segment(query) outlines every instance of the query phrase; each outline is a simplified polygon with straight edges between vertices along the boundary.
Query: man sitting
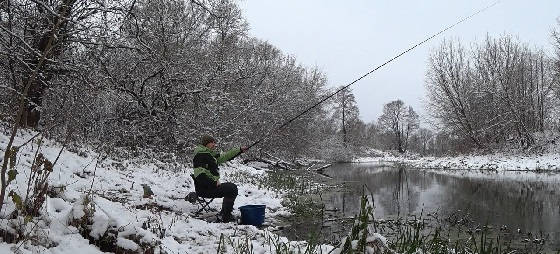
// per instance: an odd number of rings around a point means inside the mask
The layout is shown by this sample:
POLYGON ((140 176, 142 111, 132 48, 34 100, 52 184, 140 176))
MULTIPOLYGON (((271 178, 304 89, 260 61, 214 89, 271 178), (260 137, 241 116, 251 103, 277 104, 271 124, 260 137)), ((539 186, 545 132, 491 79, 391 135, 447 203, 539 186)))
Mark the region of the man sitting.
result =
POLYGON ((216 146, 216 141, 213 137, 206 135, 202 136, 200 144, 195 147, 193 161, 195 190, 198 195, 205 198, 223 198, 222 208, 218 216, 218 220, 222 222, 230 222, 234 220, 232 213, 235 200, 238 194, 238 187, 233 183, 228 182, 224 183, 220 183, 219 179, 220 177, 218 166, 223 163, 229 161, 248 149, 248 147, 234 148, 222 154, 216 153, 214 150, 216 146))

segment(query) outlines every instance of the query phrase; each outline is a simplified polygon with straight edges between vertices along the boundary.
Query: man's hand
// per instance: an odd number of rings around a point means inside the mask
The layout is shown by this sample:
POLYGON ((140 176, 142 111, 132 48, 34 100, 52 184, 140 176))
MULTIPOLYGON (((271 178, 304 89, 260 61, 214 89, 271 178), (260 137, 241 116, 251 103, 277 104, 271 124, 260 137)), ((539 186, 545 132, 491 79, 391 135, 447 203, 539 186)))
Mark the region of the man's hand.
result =
POLYGON ((244 146, 239 149, 241 149, 241 153, 242 151, 243 153, 247 151, 249 148, 246 146, 244 146))
POLYGON ((216 182, 216 186, 217 188, 220 184, 219 180, 217 180, 216 182))

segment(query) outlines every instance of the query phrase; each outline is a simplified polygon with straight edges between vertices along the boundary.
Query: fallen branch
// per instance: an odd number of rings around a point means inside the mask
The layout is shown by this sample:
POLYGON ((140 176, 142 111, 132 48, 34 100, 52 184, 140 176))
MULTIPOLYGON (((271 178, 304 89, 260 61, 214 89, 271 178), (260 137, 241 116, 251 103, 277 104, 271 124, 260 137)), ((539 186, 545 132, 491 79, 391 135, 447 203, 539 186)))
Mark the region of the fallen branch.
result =
POLYGON ((329 178, 330 179, 334 179, 334 178, 321 172, 317 171, 317 174, 322 176, 325 177, 329 178))
POLYGON ((250 159, 247 159, 243 161, 243 163, 254 162, 260 162, 276 167, 287 170, 291 168, 290 167, 281 162, 277 161, 274 161, 262 158, 254 158, 250 159))
POLYGON ((315 170, 318 171, 316 172, 323 173, 323 170, 330 167, 331 166, 333 165, 331 164, 327 164, 315 170))
POLYGON ((294 169, 299 167, 297 165, 293 163, 287 162, 281 159, 270 154, 265 152, 265 155, 275 160, 276 160, 275 165, 281 167, 285 168, 286 169, 294 169))
POLYGON ((306 167, 306 171, 312 170, 310 169, 312 168, 317 164, 313 163, 307 168, 306 167))

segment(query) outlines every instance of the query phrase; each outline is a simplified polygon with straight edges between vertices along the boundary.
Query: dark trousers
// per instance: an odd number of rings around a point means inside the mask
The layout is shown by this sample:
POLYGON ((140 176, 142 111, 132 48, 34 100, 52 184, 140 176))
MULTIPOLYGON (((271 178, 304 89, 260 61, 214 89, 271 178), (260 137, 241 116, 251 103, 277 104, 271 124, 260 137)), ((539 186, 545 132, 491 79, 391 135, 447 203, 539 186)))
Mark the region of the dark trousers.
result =
POLYGON ((223 198, 222 209, 220 213, 223 215, 231 217, 231 213, 232 213, 235 200, 238 194, 238 188, 234 183, 226 182, 214 187, 197 189, 197 194, 205 198, 223 198))
POLYGON ((205 198, 226 198, 235 200, 238 194, 238 189, 236 185, 234 183, 226 182, 227 183, 222 183, 219 185, 213 188, 204 188, 198 189, 196 190, 198 194, 199 195, 205 198))

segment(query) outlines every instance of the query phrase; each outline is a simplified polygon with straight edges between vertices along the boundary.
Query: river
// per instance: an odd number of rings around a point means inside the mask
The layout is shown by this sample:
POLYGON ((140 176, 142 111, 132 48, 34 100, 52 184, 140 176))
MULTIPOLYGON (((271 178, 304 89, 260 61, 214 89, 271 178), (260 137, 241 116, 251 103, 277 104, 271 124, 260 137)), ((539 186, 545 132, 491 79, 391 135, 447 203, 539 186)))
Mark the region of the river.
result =
POLYGON ((473 225, 490 225, 518 235, 520 239, 527 238, 546 238, 547 249, 560 250, 560 175, 540 173, 512 171, 497 172, 481 171, 431 171, 410 169, 375 163, 336 164, 324 170, 325 174, 345 183, 345 190, 333 193, 325 201, 331 209, 336 209, 346 216, 356 215, 359 210, 359 199, 366 185, 366 193, 374 199, 375 218, 380 219, 435 214, 442 218, 448 218, 457 214, 469 217, 473 225))

